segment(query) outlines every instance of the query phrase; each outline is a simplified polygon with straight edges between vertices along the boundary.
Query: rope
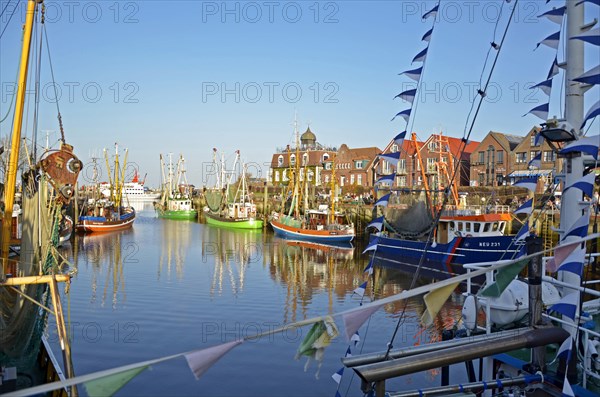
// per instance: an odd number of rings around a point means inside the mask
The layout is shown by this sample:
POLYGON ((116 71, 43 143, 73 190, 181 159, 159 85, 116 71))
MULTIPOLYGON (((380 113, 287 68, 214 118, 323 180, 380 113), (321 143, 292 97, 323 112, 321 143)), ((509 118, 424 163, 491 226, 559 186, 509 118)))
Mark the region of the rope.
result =
MULTIPOLYGON (((19 7, 20 0, 17 0, 17 3, 10 16, 4 28, 0 34, 0 40, 4 34, 4 33, 10 24, 11 21, 16 11, 19 7)), ((4 13, 4 12, 8 6, 8 3, 7 6, 5 8, 2 12, 3 15, 4 13)), ((10 3, 12 0, 8 2, 10 3)))
POLYGON ((59 106, 59 101, 54 74, 50 48, 45 24, 43 24, 43 31, 48 52, 48 56, 49 64, 52 80, 55 96, 56 105, 57 109, 57 117, 59 122, 59 126, 61 135, 61 142, 65 144, 65 137, 62 119, 59 106))

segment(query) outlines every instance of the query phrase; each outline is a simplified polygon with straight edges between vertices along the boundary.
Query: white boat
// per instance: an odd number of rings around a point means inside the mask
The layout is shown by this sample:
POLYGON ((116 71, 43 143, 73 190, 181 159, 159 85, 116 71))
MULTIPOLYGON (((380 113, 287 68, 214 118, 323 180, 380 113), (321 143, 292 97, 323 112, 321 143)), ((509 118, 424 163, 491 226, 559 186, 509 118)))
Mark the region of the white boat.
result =
MULTIPOLYGON (((145 201, 152 201, 160 199, 161 193, 159 192, 153 192, 144 186, 144 181, 140 182, 136 171, 133 178, 131 182, 125 182, 123 188, 123 195, 125 199, 131 202, 134 201, 138 202, 145 201)), ((107 198, 110 194, 110 186, 109 186, 102 190, 102 194, 107 198)))

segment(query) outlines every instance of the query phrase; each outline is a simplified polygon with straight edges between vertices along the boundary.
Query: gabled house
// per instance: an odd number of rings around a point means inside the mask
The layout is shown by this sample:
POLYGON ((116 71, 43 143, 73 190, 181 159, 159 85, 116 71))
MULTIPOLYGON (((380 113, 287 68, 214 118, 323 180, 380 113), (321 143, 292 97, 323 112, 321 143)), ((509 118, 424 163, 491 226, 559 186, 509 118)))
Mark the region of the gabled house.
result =
POLYGON ((508 176, 513 170, 513 165, 515 162, 515 156, 514 149, 523 141, 523 137, 491 131, 486 136, 473 150, 471 154, 470 169, 470 186, 501 186, 507 184, 508 176))

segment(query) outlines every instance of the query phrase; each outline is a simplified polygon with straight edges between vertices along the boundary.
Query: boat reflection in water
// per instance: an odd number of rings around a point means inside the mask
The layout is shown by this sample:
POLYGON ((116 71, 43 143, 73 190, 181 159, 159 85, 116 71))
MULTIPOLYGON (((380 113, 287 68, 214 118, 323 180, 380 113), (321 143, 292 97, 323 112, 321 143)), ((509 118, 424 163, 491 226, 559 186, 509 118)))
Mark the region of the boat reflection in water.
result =
POLYGON ((126 295, 124 273, 124 265, 131 261, 135 261, 134 257, 138 249, 137 245, 131 241, 130 237, 124 236, 133 234, 133 229, 128 229, 120 232, 105 234, 93 234, 78 236, 75 241, 74 253, 75 263, 78 268, 82 266, 81 260, 85 261, 85 265, 91 265, 91 293, 90 304, 96 304, 100 294, 100 304, 103 308, 109 299, 113 309, 117 309, 119 303, 123 306, 126 302, 126 295), (84 255, 78 255, 77 251, 81 251, 84 255))
POLYGON ((166 271, 166 276, 167 280, 171 280, 172 274, 174 269, 177 280, 182 280, 186 257, 189 252, 191 242, 192 228, 196 224, 185 221, 167 219, 159 222, 161 229, 161 247, 157 273, 157 280, 161 279, 162 274, 166 271))

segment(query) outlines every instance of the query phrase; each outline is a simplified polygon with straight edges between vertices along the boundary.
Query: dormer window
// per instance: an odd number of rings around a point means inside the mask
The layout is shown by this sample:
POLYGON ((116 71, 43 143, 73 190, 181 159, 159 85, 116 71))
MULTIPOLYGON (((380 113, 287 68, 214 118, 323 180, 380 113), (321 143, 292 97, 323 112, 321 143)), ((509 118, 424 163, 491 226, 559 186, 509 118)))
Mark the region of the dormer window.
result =
POLYGON ((279 155, 278 158, 277 163, 280 168, 283 164, 284 160, 283 155, 279 155))
POLYGON ((290 155, 290 165, 295 165, 296 163, 296 158, 295 154, 291 154, 293 155, 290 155))

